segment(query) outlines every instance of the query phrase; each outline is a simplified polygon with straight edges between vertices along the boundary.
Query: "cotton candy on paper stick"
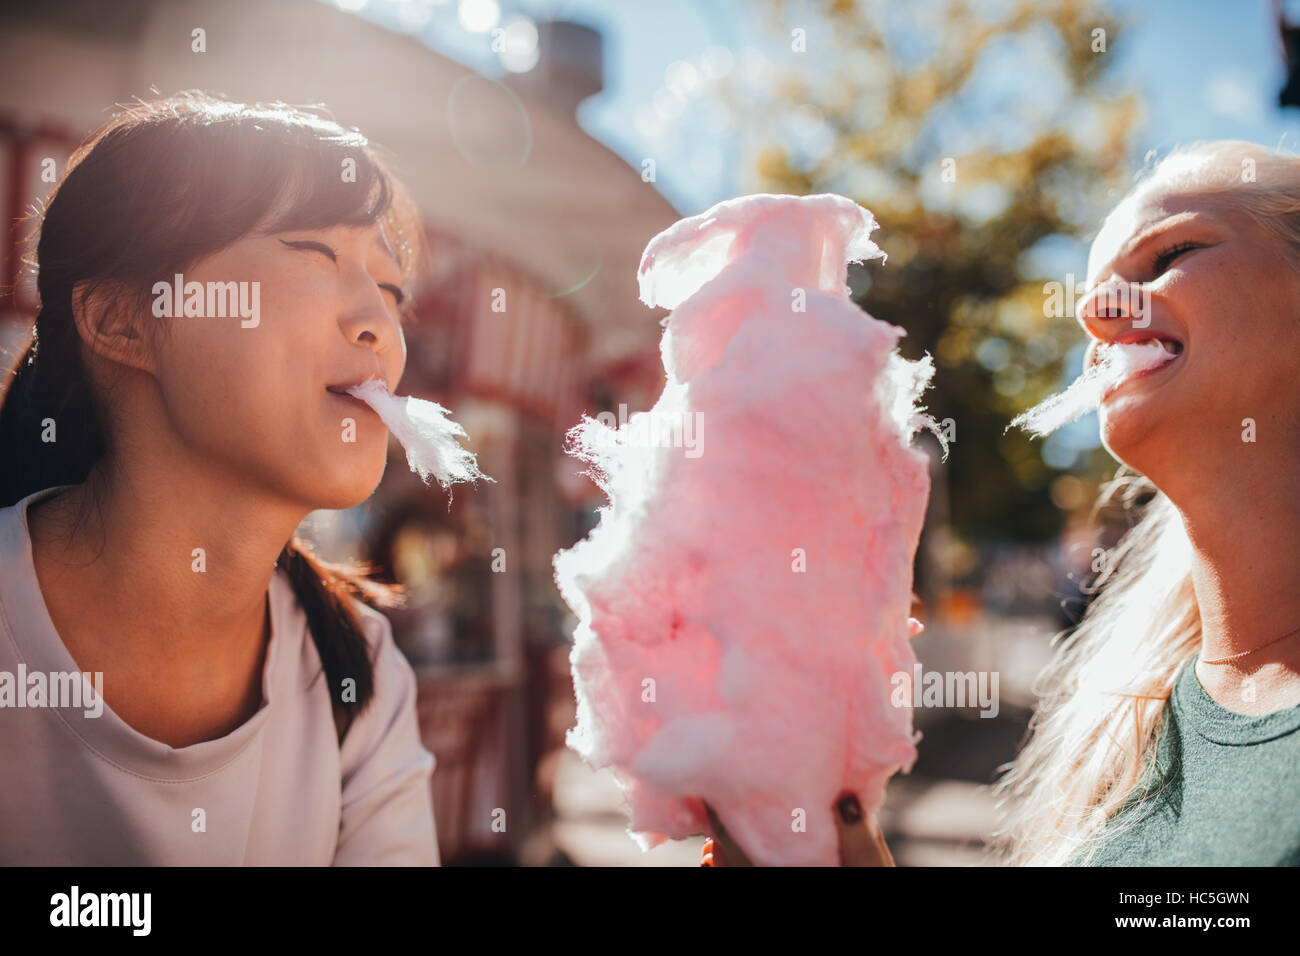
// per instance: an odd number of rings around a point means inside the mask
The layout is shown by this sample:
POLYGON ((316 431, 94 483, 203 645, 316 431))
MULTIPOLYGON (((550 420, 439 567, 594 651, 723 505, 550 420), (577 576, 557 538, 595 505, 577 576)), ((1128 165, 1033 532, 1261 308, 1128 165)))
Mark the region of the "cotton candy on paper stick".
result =
POLYGON ((1035 435, 1043 437, 1097 409, 1105 395, 1133 374, 1174 361, 1175 356, 1159 345, 1101 343, 1097 349, 1097 360, 1063 392, 1052 396, 1014 418, 1004 431, 1018 426, 1035 435))
POLYGON ((928 455, 908 444, 919 427, 938 428, 915 404, 934 373, 930 359, 907 362, 894 350, 903 330, 868 316, 847 297, 847 261, 886 257, 868 237, 877 224, 869 212, 844 197, 755 195, 725 202, 665 230, 646 246, 639 270, 641 300, 672 309, 660 344, 668 382, 654 407, 616 428, 588 417, 569 432, 569 451, 586 461, 609 498, 591 535, 555 557, 556 583, 578 619, 571 656, 578 719, 566 742, 594 768, 608 767, 624 792, 632 837, 646 850, 666 840, 711 832, 703 805, 706 800, 751 859, 765 865, 835 865, 840 858, 830 807, 842 789, 854 791, 869 814, 878 810, 888 778, 916 758, 910 692, 891 700, 893 675, 914 673, 909 624, 913 561, 929 494, 928 455), (704 440, 685 448, 687 421, 704 440))
POLYGON ((446 490, 454 483, 483 479, 492 480, 479 471, 474 454, 460 446, 458 439, 468 437, 463 428, 449 418, 449 410, 434 402, 409 396, 396 396, 389 393, 386 382, 374 376, 362 383, 347 389, 348 394, 367 402, 405 449, 409 467, 427 483, 432 476, 446 490))

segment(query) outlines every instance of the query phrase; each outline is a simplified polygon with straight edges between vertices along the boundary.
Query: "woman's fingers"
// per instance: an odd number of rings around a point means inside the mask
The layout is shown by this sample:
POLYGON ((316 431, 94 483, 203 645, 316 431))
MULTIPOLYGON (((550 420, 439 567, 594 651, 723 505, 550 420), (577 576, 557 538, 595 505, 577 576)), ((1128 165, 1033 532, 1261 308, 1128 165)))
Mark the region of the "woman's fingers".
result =
POLYGON ((725 829, 714 810, 708 803, 704 801, 704 806, 714 833, 713 842, 713 865, 721 865, 731 867, 753 865, 744 852, 725 829))
POLYGON ((853 793, 844 793, 833 808, 833 814, 838 829, 842 866, 895 866, 894 861, 874 817, 864 817, 858 798, 853 793))
MULTIPOLYGON (((895 866, 895 862, 874 816, 865 817, 856 794, 845 792, 832 809, 838 832, 841 862, 845 866, 895 866)), ((702 852, 701 866, 753 866, 752 862, 727 831, 711 806, 703 802, 714 836, 705 842, 702 852)))
POLYGON ((924 630, 925 626, 920 620, 909 616, 908 622, 909 626, 909 637, 914 637, 918 635, 924 630))

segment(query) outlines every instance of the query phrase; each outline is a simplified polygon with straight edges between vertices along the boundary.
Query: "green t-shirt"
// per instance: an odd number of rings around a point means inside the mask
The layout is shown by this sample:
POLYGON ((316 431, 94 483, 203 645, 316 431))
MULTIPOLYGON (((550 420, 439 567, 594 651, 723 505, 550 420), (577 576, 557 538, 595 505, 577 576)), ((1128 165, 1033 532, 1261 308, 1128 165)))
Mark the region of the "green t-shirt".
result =
MULTIPOLYGON (((1300 705, 1266 715, 1248 716, 1229 711, 1212 699, 1198 681, 1194 656, 1180 673, 1164 713, 1166 719, 1157 743, 1155 762, 1138 793, 1165 789, 1143 804, 1131 796, 1121 814, 1136 813, 1140 819, 1133 829, 1102 845, 1090 866, 1206 865, 1211 866, 1300 866, 1300 705)), ((1079 865, 1079 855, 1069 865, 1079 865)))

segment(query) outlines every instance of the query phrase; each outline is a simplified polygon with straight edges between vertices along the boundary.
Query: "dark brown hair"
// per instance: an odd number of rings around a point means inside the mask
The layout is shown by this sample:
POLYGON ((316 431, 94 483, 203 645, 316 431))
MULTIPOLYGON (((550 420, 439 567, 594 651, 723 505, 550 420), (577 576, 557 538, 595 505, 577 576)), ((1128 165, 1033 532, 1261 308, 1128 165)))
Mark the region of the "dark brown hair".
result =
MULTIPOLYGON (((408 196, 366 139, 316 111, 275 103, 237 104, 195 90, 126 107, 75 150, 40 219, 34 258, 40 304, 31 344, 18 363, 0 409, 0 508, 51 486, 81 484, 110 449, 111 437, 98 404, 112 395, 96 395, 84 368, 72 305, 74 288, 111 284, 124 307, 143 301, 157 276, 186 271, 197 260, 218 251, 263 225, 274 232, 380 222, 408 280, 423 248, 417 213, 408 196), (57 420, 58 442, 41 442, 42 420, 57 420)), ((400 603, 400 591, 367 578, 363 567, 322 562, 296 534, 278 556, 305 613, 330 691, 341 736, 374 695, 373 667, 353 598, 381 608, 400 603), (355 680, 356 702, 341 703, 340 690, 346 677, 355 680)))

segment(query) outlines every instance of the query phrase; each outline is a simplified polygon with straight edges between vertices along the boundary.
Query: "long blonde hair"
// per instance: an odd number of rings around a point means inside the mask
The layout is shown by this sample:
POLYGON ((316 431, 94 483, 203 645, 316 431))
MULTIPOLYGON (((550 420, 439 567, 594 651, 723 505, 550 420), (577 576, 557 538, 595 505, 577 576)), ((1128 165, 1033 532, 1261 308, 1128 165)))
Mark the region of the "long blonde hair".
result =
MULTIPOLYGON (((1164 721, 1164 709, 1178 675, 1200 648, 1201 622, 1191 578, 1193 551, 1178 509, 1149 479, 1123 464, 1102 490, 1094 511, 1119 502, 1131 524, 1085 592, 1097 594, 1077 626, 1052 638, 1057 651, 1038 679, 1040 704, 1030 723, 1030 740, 994 786, 1003 820, 988 849, 987 861, 1007 865, 1087 865, 1101 847, 1138 823, 1141 812, 1119 813, 1129 802, 1136 812, 1159 792, 1165 781, 1147 779, 1164 721)), ((1280 240, 1288 264, 1300 272, 1300 157, 1239 140, 1201 141, 1177 148, 1139 177, 1129 196, 1151 177, 1174 178, 1201 195, 1213 195, 1280 240)))

